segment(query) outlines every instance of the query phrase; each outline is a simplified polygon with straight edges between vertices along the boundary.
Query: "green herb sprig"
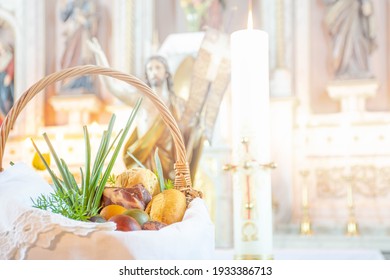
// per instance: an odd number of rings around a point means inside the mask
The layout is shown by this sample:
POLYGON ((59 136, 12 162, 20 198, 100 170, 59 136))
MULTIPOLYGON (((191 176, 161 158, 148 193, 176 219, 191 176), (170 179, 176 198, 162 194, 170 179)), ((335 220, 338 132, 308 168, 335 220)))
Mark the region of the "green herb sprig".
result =
POLYGON ((47 196, 42 195, 33 202, 33 207, 39 208, 61 214, 69 218, 79 220, 87 220, 92 216, 97 215, 101 207, 101 200, 104 189, 109 178, 120 150, 134 120, 142 102, 142 97, 137 102, 124 128, 120 131, 110 145, 110 141, 116 117, 112 116, 107 128, 104 132, 93 164, 91 161, 91 145, 87 126, 84 126, 85 158, 85 164, 84 169, 80 168, 81 176, 81 186, 78 186, 74 177, 65 161, 59 158, 46 133, 42 134, 49 148, 61 176, 62 177, 58 177, 49 166, 33 140, 32 143, 38 154, 52 178, 53 184, 54 192, 47 196), (111 150, 114 150, 106 168, 105 162, 111 150))

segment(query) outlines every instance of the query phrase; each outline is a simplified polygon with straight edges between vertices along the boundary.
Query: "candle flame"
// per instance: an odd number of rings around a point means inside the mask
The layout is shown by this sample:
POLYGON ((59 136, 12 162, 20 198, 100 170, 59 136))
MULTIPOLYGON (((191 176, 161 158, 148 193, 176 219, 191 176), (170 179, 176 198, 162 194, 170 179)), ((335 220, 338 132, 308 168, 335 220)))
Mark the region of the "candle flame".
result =
POLYGON ((250 8, 248 13, 248 17, 247 28, 250 30, 254 29, 253 28, 253 22, 252 9, 250 8))

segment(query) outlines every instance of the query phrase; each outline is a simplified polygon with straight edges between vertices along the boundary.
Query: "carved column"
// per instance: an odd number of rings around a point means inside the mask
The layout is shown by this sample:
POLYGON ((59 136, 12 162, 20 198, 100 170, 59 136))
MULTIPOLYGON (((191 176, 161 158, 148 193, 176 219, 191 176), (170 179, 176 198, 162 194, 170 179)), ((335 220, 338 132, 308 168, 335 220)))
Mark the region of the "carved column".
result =
POLYGON ((143 79, 144 73, 144 65, 146 60, 153 52, 152 47, 154 19, 154 1, 148 0, 144 1, 130 0, 119 0, 114 2, 113 23, 113 50, 116 50, 113 54, 113 61, 112 65, 116 68, 136 76, 141 79, 143 79))
POLYGON ((269 33, 270 41, 270 65, 271 69, 270 73, 271 109, 271 126, 272 148, 272 158, 276 163, 278 167, 272 173, 272 186, 274 213, 274 220, 275 224, 289 222, 291 214, 292 183, 292 150, 282 142, 292 142, 293 138, 293 130, 292 126, 295 101, 292 97, 291 69, 292 65, 291 60, 291 52, 292 46, 289 40, 285 39, 291 34, 292 26, 291 19, 293 13, 291 1, 281 0, 271 1, 262 0, 261 10, 263 21, 262 28, 269 33))
POLYGON ((272 71, 271 92, 271 96, 282 97, 291 96, 291 74, 289 69, 287 69, 286 62, 286 54, 285 25, 285 21, 287 13, 285 11, 285 0, 277 0, 275 3, 276 24, 275 33, 276 42, 275 53, 275 61, 276 61, 274 70, 272 71))

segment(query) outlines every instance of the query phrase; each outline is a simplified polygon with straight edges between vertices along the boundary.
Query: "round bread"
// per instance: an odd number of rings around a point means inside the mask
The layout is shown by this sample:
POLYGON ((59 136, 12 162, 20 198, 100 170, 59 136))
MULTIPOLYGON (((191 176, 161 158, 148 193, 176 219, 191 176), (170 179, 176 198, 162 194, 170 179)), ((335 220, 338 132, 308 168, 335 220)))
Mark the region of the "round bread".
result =
POLYGON ((175 189, 168 189, 170 190, 165 190, 152 198, 145 211, 149 214, 151 220, 160 222, 168 225, 173 223, 182 221, 185 212, 187 207, 186 202, 186 198, 184 194, 180 191, 175 189))
POLYGON ((151 170, 144 168, 140 168, 132 168, 122 173, 116 177, 115 187, 119 187, 130 188, 138 184, 142 184, 149 192, 153 196, 159 193, 160 189, 157 177, 151 170))

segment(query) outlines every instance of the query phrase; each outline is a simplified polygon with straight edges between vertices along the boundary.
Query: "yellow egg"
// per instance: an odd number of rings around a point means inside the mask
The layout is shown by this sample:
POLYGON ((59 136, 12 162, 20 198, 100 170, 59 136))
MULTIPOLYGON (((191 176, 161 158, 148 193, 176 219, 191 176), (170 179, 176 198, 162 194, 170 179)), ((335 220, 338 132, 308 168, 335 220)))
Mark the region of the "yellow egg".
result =
MULTIPOLYGON (((45 170, 46 168, 38 153, 36 152, 35 152, 32 163, 33 167, 38 170, 45 170)), ((50 154, 48 153, 43 153, 42 155, 45 160, 50 167, 50 159, 51 161, 50 154)))

